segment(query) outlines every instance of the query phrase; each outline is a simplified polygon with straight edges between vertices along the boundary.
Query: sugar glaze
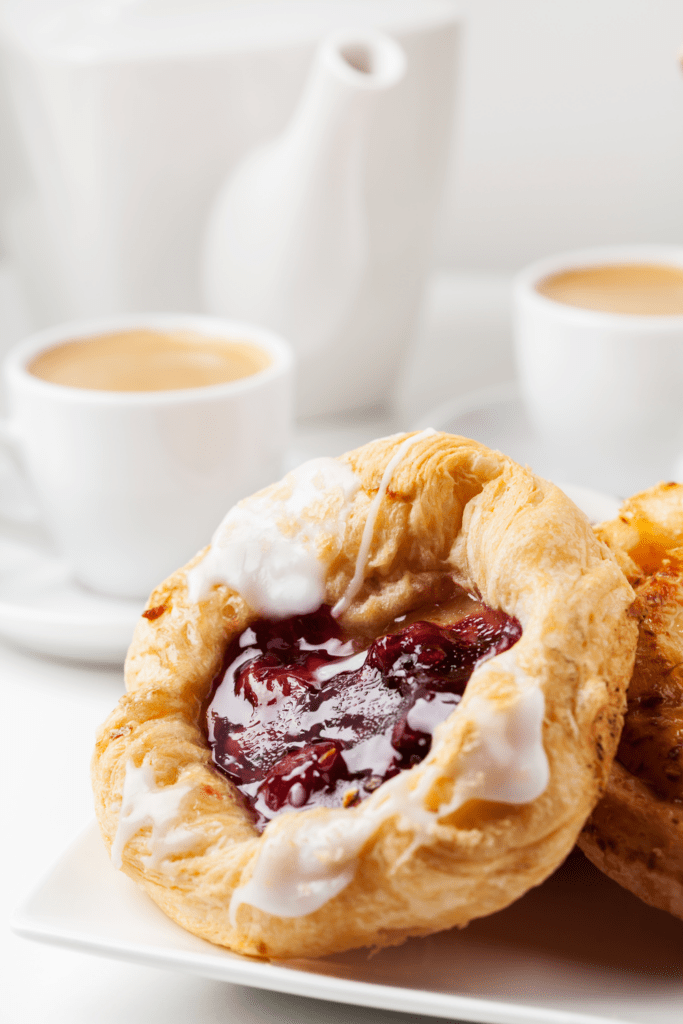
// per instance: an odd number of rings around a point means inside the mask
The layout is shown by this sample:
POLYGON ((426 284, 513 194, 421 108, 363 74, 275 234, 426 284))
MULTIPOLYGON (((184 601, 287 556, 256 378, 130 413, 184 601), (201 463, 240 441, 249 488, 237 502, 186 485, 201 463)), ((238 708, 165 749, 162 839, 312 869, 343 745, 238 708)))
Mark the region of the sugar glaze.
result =
POLYGON ((321 541, 333 537, 341 544, 351 502, 360 487, 360 480, 347 465, 334 458, 318 458, 305 463, 287 476, 279 487, 250 497, 232 508, 216 530, 209 550, 201 562, 187 573, 190 601, 204 600, 213 584, 226 584, 240 594, 256 612, 265 617, 277 619, 315 611, 324 601, 327 564, 321 553, 321 541), (315 513, 323 501, 329 514, 321 520, 315 513))
POLYGON ((181 784, 157 787, 153 766, 146 760, 137 768, 131 759, 126 765, 122 799, 117 830, 111 849, 111 861, 116 868, 122 868, 122 853, 129 840, 143 827, 151 825, 152 831, 148 841, 149 854, 141 859, 146 868, 157 869, 165 858, 191 849, 197 838, 188 828, 174 826, 181 816, 181 806, 184 798, 191 790, 191 785, 181 784))
POLYGON ((409 449, 416 443, 437 432, 432 428, 427 428, 421 432, 406 439, 399 447, 386 466, 382 476, 379 488, 369 508, 356 560, 354 574, 343 595, 332 609, 333 616, 338 617, 346 611, 357 594, 362 587, 376 520, 378 513, 394 472, 409 449))

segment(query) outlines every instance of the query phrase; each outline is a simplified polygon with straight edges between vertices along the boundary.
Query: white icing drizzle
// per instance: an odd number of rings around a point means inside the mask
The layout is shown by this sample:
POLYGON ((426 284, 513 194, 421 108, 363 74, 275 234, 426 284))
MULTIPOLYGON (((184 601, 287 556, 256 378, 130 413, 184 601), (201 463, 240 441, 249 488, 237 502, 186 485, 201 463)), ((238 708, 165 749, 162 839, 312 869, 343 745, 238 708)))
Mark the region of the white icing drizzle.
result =
POLYGON ((314 672, 315 680, 319 683, 326 682, 338 675, 348 672, 353 672, 361 668, 367 660, 368 650, 357 653, 347 658, 322 666, 314 672))
POLYGON ((347 464, 332 458, 321 458, 307 462, 288 475, 276 491, 258 494, 238 504, 230 510, 214 534, 210 548, 203 560, 188 573, 188 590, 190 599, 196 601, 205 598, 213 584, 226 584, 239 593, 257 613, 265 617, 277 619, 315 611, 324 601, 327 565, 317 549, 317 541, 326 536, 342 537, 351 502, 361 483, 347 464), (314 511, 324 499, 329 506, 331 518, 321 518, 314 511))
MULTIPOLYGON (((354 877, 358 857, 365 844, 387 818, 395 817, 400 830, 413 832, 413 838, 402 859, 406 858, 438 828, 438 819, 447 816, 471 799, 523 804, 537 798, 548 786, 549 768, 541 738, 545 701, 541 688, 527 682, 517 668, 514 648, 477 669, 478 674, 507 669, 517 681, 517 694, 502 701, 477 694, 464 698, 456 711, 476 723, 478 743, 463 756, 451 799, 433 812, 425 808, 425 798, 440 776, 438 767, 426 761, 421 770, 403 772, 383 784, 375 794, 353 810, 336 812, 323 820, 300 821, 295 833, 283 822, 266 829, 251 877, 233 892, 229 914, 234 924, 239 905, 246 903, 271 914, 283 917, 305 916, 318 909, 344 889, 354 877)), ((435 730, 435 745, 444 723, 435 730)))
POLYGON ((298 642, 299 648, 303 651, 324 650, 328 653, 336 657, 342 657, 353 654, 356 646, 354 640, 344 642, 336 638, 332 638, 321 643, 308 643, 305 639, 301 638, 298 642))
POLYGON ((230 921, 235 926, 237 910, 243 902, 269 913, 282 917, 304 916, 315 911, 340 892, 352 881, 356 868, 357 855, 369 835, 366 821, 362 818, 343 820, 335 816, 324 831, 303 825, 299 828, 296 843, 291 835, 280 832, 273 835, 265 834, 252 876, 246 884, 235 889, 230 903, 230 921))
POLYGON ((414 730, 432 733, 435 728, 460 702, 458 695, 448 692, 442 693, 436 692, 430 701, 420 697, 410 709, 407 716, 407 725, 414 730), (451 709, 444 714, 444 708, 451 709))
POLYGON ((428 428, 406 439, 398 448, 386 466, 377 493, 373 499, 368 512, 356 560, 354 574, 347 587, 345 592, 332 609, 332 615, 336 618, 346 611, 362 586, 376 519, 381 505, 392 477, 397 467, 403 459, 407 451, 416 443, 437 432, 432 428, 428 428))
MULTIPOLYGON (((253 719, 257 718, 259 712, 246 701, 235 700, 235 676, 238 669, 247 662, 261 655, 263 651, 254 647, 250 647, 239 654, 228 667, 225 674, 223 684, 219 686, 211 703, 210 713, 207 717, 208 723, 208 738, 212 744, 215 740, 214 725, 215 717, 228 719, 236 725, 247 726, 253 719)), ((263 712, 263 707, 258 710, 263 712)))
POLYGON ((391 735, 384 732, 369 736, 360 742, 355 743, 352 747, 343 751, 343 757, 351 774, 360 771, 370 763, 375 773, 380 776, 384 775, 396 755, 396 751, 391 741, 391 735))
POLYGON ((191 791, 191 786, 181 784, 157 787, 153 767, 145 760, 138 769, 130 759, 126 766, 121 807, 117 831, 111 849, 111 861, 117 869, 122 868, 122 853, 129 840, 143 827, 151 825, 152 831, 148 841, 149 854, 141 859, 146 868, 156 869, 166 857, 189 850, 197 838, 188 828, 173 828, 180 815, 180 807, 184 798, 191 791))
POLYGON ((500 710, 495 704, 477 695, 473 695, 468 709, 479 725, 480 744, 470 755, 466 762, 467 778, 467 798, 516 804, 524 804, 536 798, 546 789, 549 776, 549 766, 541 740, 542 724, 545 704, 543 692, 536 686, 519 695, 518 701, 509 709, 500 710))
POLYGON ((249 626, 241 635, 239 639, 239 647, 243 648, 251 646, 255 644, 257 639, 255 631, 249 626))

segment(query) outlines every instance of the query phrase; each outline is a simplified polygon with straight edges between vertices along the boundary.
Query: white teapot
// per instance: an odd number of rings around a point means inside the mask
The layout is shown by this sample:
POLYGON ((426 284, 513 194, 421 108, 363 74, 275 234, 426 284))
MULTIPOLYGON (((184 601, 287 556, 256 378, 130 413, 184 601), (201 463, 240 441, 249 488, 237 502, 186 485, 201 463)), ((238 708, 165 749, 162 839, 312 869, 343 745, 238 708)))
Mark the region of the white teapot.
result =
MULTIPOLYGON (((372 224, 368 201, 368 176, 373 172, 369 151, 372 123, 385 118, 387 98, 405 77, 406 61, 402 48, 388 36, 357 32, 329 37, 319 47, 301 99, 283 135, 248 156, 222 188, 209 221, 203 263, 204 297, 210 312, 262 323, 278 330, 292 342, 298 357, 298 411, 305 413, 370 404, 386 392, 386 366, 391 364, 397 339, 393 324, 397 303, 381 310, 371 288, 379 256, 372 235, 378 229, 383 242, 400 243, 401 206, 397 202, 378 226, 372 224)), ((394 155, 402 161, 400 134, 394 141, 394 155)), ((391 152, 380 155, 390 175, 391 152)), ((402 307, 404 291, 396 298, 402 307)))

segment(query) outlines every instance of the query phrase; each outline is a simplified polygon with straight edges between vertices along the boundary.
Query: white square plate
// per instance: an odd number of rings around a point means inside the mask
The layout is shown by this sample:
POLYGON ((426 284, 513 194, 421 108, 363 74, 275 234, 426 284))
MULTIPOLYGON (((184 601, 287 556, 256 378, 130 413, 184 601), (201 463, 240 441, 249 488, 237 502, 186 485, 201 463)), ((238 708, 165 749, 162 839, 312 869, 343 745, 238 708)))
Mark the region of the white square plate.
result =
POLYGON ((243 957, 192 936, 170 920, 127 877, 112 868, 95 824, 77 839, 16 914, 13 928, 25 937, 131 962, 185 972, 247 986, 363 1006, 489 1024, 604 1024, 613 1020, 641 1024, 679 1024, 683 1018, 683 923, 662 912, 652 910, 600 874, 577 850, 549 881, 500 913, 472 923, 467 929, 438 934, 371 955, 362 950, 315 960, 264 962, 243 957))

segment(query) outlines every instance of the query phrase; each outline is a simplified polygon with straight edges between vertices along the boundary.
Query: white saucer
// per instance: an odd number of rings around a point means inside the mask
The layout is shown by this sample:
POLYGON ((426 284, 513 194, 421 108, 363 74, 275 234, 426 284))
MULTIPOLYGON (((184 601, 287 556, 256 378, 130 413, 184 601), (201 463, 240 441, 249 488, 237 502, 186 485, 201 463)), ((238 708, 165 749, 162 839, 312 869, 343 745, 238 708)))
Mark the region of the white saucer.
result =
POLYGON ((517 384, 512 382, 470 393, 442 404, 420 418, 414 429, 422 429, 429 427, 475 439, 488 447, 500 450, 520 464, 527 465, 537 474, 558 484, 593 523, 613 518, 617 515, 620 503, 618 498, 601 493, 577 483, 565 484, 562 467, 555 454, 536 432, 525 411, 517 384))
POLYGON ((0 529, 0 637, 37 653, 84 661, 122 665, 136 622, 144 607, 144 602, 110 598, 90 592, 73 581, 67 566, 50 548, 38 529, 0 529))

